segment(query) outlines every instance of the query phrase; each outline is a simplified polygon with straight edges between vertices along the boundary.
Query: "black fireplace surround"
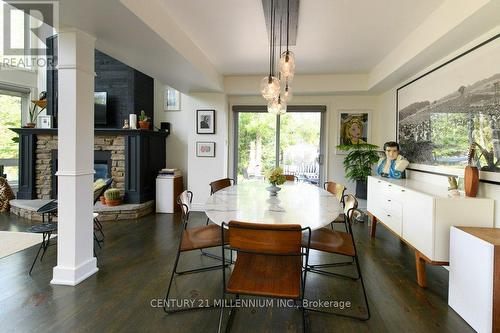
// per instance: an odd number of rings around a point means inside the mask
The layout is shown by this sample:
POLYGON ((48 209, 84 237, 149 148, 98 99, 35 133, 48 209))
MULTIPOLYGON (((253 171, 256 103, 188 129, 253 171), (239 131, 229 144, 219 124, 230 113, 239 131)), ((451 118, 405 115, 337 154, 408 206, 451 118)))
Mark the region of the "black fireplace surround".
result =
MULTIPOLYGON (((117 129, 95 129, 95 135, 117 135, 124 136, 125 140, 125 188, 124 203, 142 203, 155 199, 155 180, 159 170, 165 167, 166 159, 166 138, 168 134, 156 131, 127 130, 117 129)), ((57 135, 57 129, 21 128, 10 129, 19 134, 19 190, 17 194, 17 199, 37 199, 36 184, 36 155, 37 135, 46 134, 57 135)), ((95 151, 94 162, 101 162, 109 159, 105 152, 95 151)), ((57 169, 57 161, 52 154, 53 172, 57 169)), ((52 177, 52 190, 57 189, 56 177, 52 177)))

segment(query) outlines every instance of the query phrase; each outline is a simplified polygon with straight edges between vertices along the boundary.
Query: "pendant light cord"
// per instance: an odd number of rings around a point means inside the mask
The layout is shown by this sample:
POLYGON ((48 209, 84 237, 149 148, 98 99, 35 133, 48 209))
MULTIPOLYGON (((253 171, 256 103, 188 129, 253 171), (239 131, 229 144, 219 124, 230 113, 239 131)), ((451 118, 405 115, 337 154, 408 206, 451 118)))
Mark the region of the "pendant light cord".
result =
POLYGON ((273 57, 272 50, 272 39, 273 23, 273 19, 272 15, 273 11, 273 0, 271 0, 270 11, 270 17, 271 21, 270 25, 270 34, 269 38, 270 42, 270 47, 269 51, 270 55, 270 59, 269 66, 270 64, 269 75, 269 80, 272 75, 272 55, 273 57))
POLYGON ((289 10, 290 0, 287 0, 287 54, 289 51, 289 10))

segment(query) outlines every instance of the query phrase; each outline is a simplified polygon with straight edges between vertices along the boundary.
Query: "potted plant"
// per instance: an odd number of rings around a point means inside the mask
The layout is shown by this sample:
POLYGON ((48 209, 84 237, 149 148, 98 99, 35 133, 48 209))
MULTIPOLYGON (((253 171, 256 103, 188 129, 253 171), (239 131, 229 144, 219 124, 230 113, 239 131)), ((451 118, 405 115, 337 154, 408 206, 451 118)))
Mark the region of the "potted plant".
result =
POLYGON ((146 115, 144 110, 141 110, 141 112, 139 116, 139 125, 140 129, 147 130, 149 130, 150 126, 150 118, 146 115))
POLYGON ((349 151, 343 162, 347 179, 351 180, 356 182, 356 197, 362 199, 367 199, 367 177, 372 174, 372 166, 380 159, 377 150, 378 146, 376 145, 365 143, 359 143, 361 144, 345 145, 340 145, 336 148, 343 151, 349 151))
POLYGON ((106 200, 106 204, 109 206, 116 206, 121 204, 121 197, 120 192, 119 190, 115 188, 111 188, 111 189, 106 190, 104 194, 106 200))
POLYGON ((44 100, 32 100, 32 104, 33 106, 29 111, 29 117, 28 121, 25 126, 27 128, 32 128, 36 127, 36 125, 37 119, 40 113, 46 108, 47 104, 47 99, 42 99, 44 100), (36 108, 40 108, 39 112, 36 108))
POLYGON ((269 191, 271 196, 275 196, 278 194, 277 193, 282 189, 276 185, 282 185, 286 180, 285 176, 283 175, 283 171, 281 167, 277 167, 272 169, 267 173, 267 178, 271 186, 270 186, 265 189, 269 191))

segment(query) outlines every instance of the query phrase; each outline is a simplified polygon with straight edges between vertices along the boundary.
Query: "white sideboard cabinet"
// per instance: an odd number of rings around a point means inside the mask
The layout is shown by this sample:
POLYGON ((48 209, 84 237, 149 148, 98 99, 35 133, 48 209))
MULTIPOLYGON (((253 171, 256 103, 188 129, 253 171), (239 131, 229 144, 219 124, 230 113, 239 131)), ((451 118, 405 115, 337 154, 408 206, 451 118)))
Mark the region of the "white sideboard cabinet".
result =
POLYGON ((431 184, 409 179, 397 180, 378 177, 368 177, 368 186, 367 209, 372 222, 370 231, 372 237, 375 237, 377 223, 380 222, 415 250, 417 273, 417 282, 422 287, 426 287, 425 263, 437 265, 448 265, 449 259, 449 242, 450 226, 493 227, 494 219, 494 200, 485 198, 455 197, 449 197, 447 189, 431 184))

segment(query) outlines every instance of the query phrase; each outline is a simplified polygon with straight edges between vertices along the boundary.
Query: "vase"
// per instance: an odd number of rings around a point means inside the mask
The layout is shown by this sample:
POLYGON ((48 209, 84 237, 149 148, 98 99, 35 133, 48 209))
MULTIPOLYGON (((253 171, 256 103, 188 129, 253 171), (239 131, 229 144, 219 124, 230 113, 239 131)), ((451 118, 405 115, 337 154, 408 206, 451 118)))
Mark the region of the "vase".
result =
POLYGON ((464 187, 465 193, 467 197, 476 197, 478 189, 479 183, 479 171, 477 167, 470 166, 466 166, 464 173, 464 187))
POLYGON ((266 190, 269 191, 271 196, 276 196, 277 194, 281 189, 280 187, 276 186, 276 184, 271 184, 271 186, 267 187, 266 190))
POLYGON ((139 126, 141 130, 149 130, 150 124, 148 121, 143 121, 139 120, 139 126))

